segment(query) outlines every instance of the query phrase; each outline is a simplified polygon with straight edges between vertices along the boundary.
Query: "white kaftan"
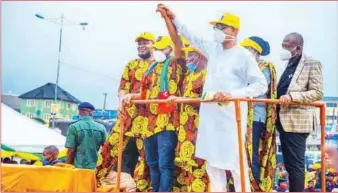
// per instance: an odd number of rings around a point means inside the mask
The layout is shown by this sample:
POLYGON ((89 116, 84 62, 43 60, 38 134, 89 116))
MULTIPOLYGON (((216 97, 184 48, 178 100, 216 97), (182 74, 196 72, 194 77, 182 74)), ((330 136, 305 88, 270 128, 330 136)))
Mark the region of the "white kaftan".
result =
MULTIPOLYGON (((242 47, 236 46, 230 49, 224 50, 221 44, 213 42, 204 41, 190 33, 186 26, 181 23, 175 18, 174 23, 179 33, 189 40, 191 45, 202 51, 208 58, 208 63, 206 79, 203 90, 203 92, 230 92, 233 97, 256 97, 267 92, 267 82, 263 74, 260 70, 256 61, 252 54, 242 47)), ((235 110, 234 103, 231 102, 228 106, 220 106, 216 103, 202 103, 200 109, 200 118, 196 146, 196 156, 207 161, 210 166, 225 170, 235 170, 239 171, 239 156, 238 145, 237 126, 235 116, 235 110)), ((247 103, 242 102, 241 106, 242 120, 243 148, 244 144, 247 125, 247 103)), ((248 167, 247 163, 245 169, 247 174, 248 167)), ((242 153, 245 155, 244 148, 242 153)), ((245 190, 250 192, 250 189, 245 190)))

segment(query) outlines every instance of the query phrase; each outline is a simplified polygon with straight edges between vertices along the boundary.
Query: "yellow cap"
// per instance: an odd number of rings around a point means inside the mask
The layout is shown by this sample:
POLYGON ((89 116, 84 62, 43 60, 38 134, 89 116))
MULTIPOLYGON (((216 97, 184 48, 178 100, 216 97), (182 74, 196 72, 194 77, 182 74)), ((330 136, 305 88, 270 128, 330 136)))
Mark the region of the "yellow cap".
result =
POLYGON ((185 47, 189 47, 190 46, 190 42, 183 36, 181 36, 182 42, 184 46, 185 47))
POLYGON ((153 48, 160 50, 162 50, 168 47, 174 48, 173 47, 172 43, 173 44, 171 40, 168 36, 159 36, 156 41, 154 45, 150 46, 153 48))
POLYGON ((151 42, 155 43, 155 38, 152 33, 148 32, 144 32, 140 34, 135 38, 135 42, 137 42, 141 39, 146 39, 144 40, 153 41, 151 42))
POLYGON ((191 46, 187 47, 181 49, 186 53, 186 55, 190 52, 196 52, 202 55, 204 55, 201 51, 191 46))
POLYGON ((263 48, 257 43, 251 39, 249 38, 246 39, 239 44, 243 47, 250 47, 254 49, 259 53, 262 53, 263 48))
POLYGON ((212 25, 221 24, 233 27, 234 28, 239 30, 240 28, 240 20, 238 16, 236 15, 234 15, 230 13, 226 13, 219 19, 221 20, 215 21, 211 21, 210 24, 212 25))

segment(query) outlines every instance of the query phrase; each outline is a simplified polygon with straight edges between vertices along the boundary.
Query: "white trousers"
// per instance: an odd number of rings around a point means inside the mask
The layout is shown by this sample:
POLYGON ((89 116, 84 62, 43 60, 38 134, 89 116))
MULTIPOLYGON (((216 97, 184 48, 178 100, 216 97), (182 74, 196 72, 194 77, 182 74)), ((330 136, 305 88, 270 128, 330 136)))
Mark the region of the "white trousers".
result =
MULTIPOLYGON (((212 166, 206 162, 206 167, 207 173, 209 177, 211 189, 211 192, 225 192, 228 190, 226 189, 227 183, 226 170, 218 168, 212 166)), ((239 168, 236 170, 230 170, 232 174, 234 182, 235 191, 238 192, 242 192, 242 190, 240 178, 240 170, 239 168)), ((245 192, 251 192, 248 170, 249 169, 245 169, 245 192)), ((243 167, 246 168, 248 167, 243 167)))

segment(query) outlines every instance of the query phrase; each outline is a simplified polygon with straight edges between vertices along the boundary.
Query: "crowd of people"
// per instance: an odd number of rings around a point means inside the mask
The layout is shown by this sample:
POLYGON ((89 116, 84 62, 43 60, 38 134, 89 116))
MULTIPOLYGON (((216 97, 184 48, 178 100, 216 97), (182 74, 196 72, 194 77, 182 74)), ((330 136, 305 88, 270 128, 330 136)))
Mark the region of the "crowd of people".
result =
MULTIPOLYGON (((138 56, 127 64, 122 75, 118 92, 119 100, 118 122, 107 137, 104 126, 92 120, 94 106, 86 102, 78 105, 80 120, 69 126, 66 141, 67 154, 66 163, 79 168, 96 170, 97 181, 99 186, 112 170, 116 170, 118 156, 120 131, 124 134, 122 172, 130 174, 135 182, 137 192, 207 192, 242 191, 239 155, 241 150, 244 155, 245 191, 271 192, 275 187, 277 165, 276 160, 276 132, 279 132, 285 168, 287 175, 278 181, 277 191, 303 192, 305 188, 305 161, 306 139, 315 126, 313 108, 297 105, 290 106, 290 102, 305 103, 319 101, 323 96, 323 79, 321 63, 303 53, 304 41, 302 35, 295 32, 287 34, 281 42, 280 60, 286 65, 279 81, 273 64, 259 57, 270 55, 270 45, 264 38, 256 36, 248 37, 238 44, 237 36, 241 28, 239 17, 227 12, 217 20, 209 22, 214 29, 214 41, 210 42, 195 36, 168 7, 160 3, 157 8, 167 27, 169 35, 156 37, 150 32, 143 32, 134 39, 137 44, 138 56), (252 97, 262 99, 279 99, 279 105, 260 103, 241 103, 242 117, 241 123, 243 131, 243 149, 239 150, 235 112, 235 107, 230 98, 252 97), (164 99, 166 103, 133 104, 132 101, 139 99, 164 99), (202 103, 176 103, 182 99, 193 99, 200 98, 202 103)), ((44 151, 45 165, 52 165, 58 162, 57 157, 58 151, 52 148, 44 151)))

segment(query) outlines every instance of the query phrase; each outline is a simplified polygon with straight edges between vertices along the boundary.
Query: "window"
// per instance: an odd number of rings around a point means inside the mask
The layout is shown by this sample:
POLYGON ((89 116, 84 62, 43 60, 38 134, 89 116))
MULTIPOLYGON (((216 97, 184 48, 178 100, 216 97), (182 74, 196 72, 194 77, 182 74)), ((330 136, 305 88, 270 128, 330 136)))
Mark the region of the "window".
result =
POLYGON ((71 110, 72 108, 72 104, 71 103, 67 103, 67 110, 71 110))
POLYGON ((51 106, 51 102, 52 101, 48 100, 46 101, 45 102, 45 108, 50 108, 51 106))
POLYGON ((30 118, 33 118, 33 114, 31 113, 26 113, 26 116, 30 118))
POLYGON ((45 121, 49 121, 49 120, 51 116, 50 114, 44 114, 43 117, 44 122, 45 121))
POLYGON ((76 104, 72 104, 72 110, 75 111, 76 111, 77 107, 77 105, 76 104))
POLYGON ((27 107, 32 107, 33 105, 33 100, 27 100, 27 107))

